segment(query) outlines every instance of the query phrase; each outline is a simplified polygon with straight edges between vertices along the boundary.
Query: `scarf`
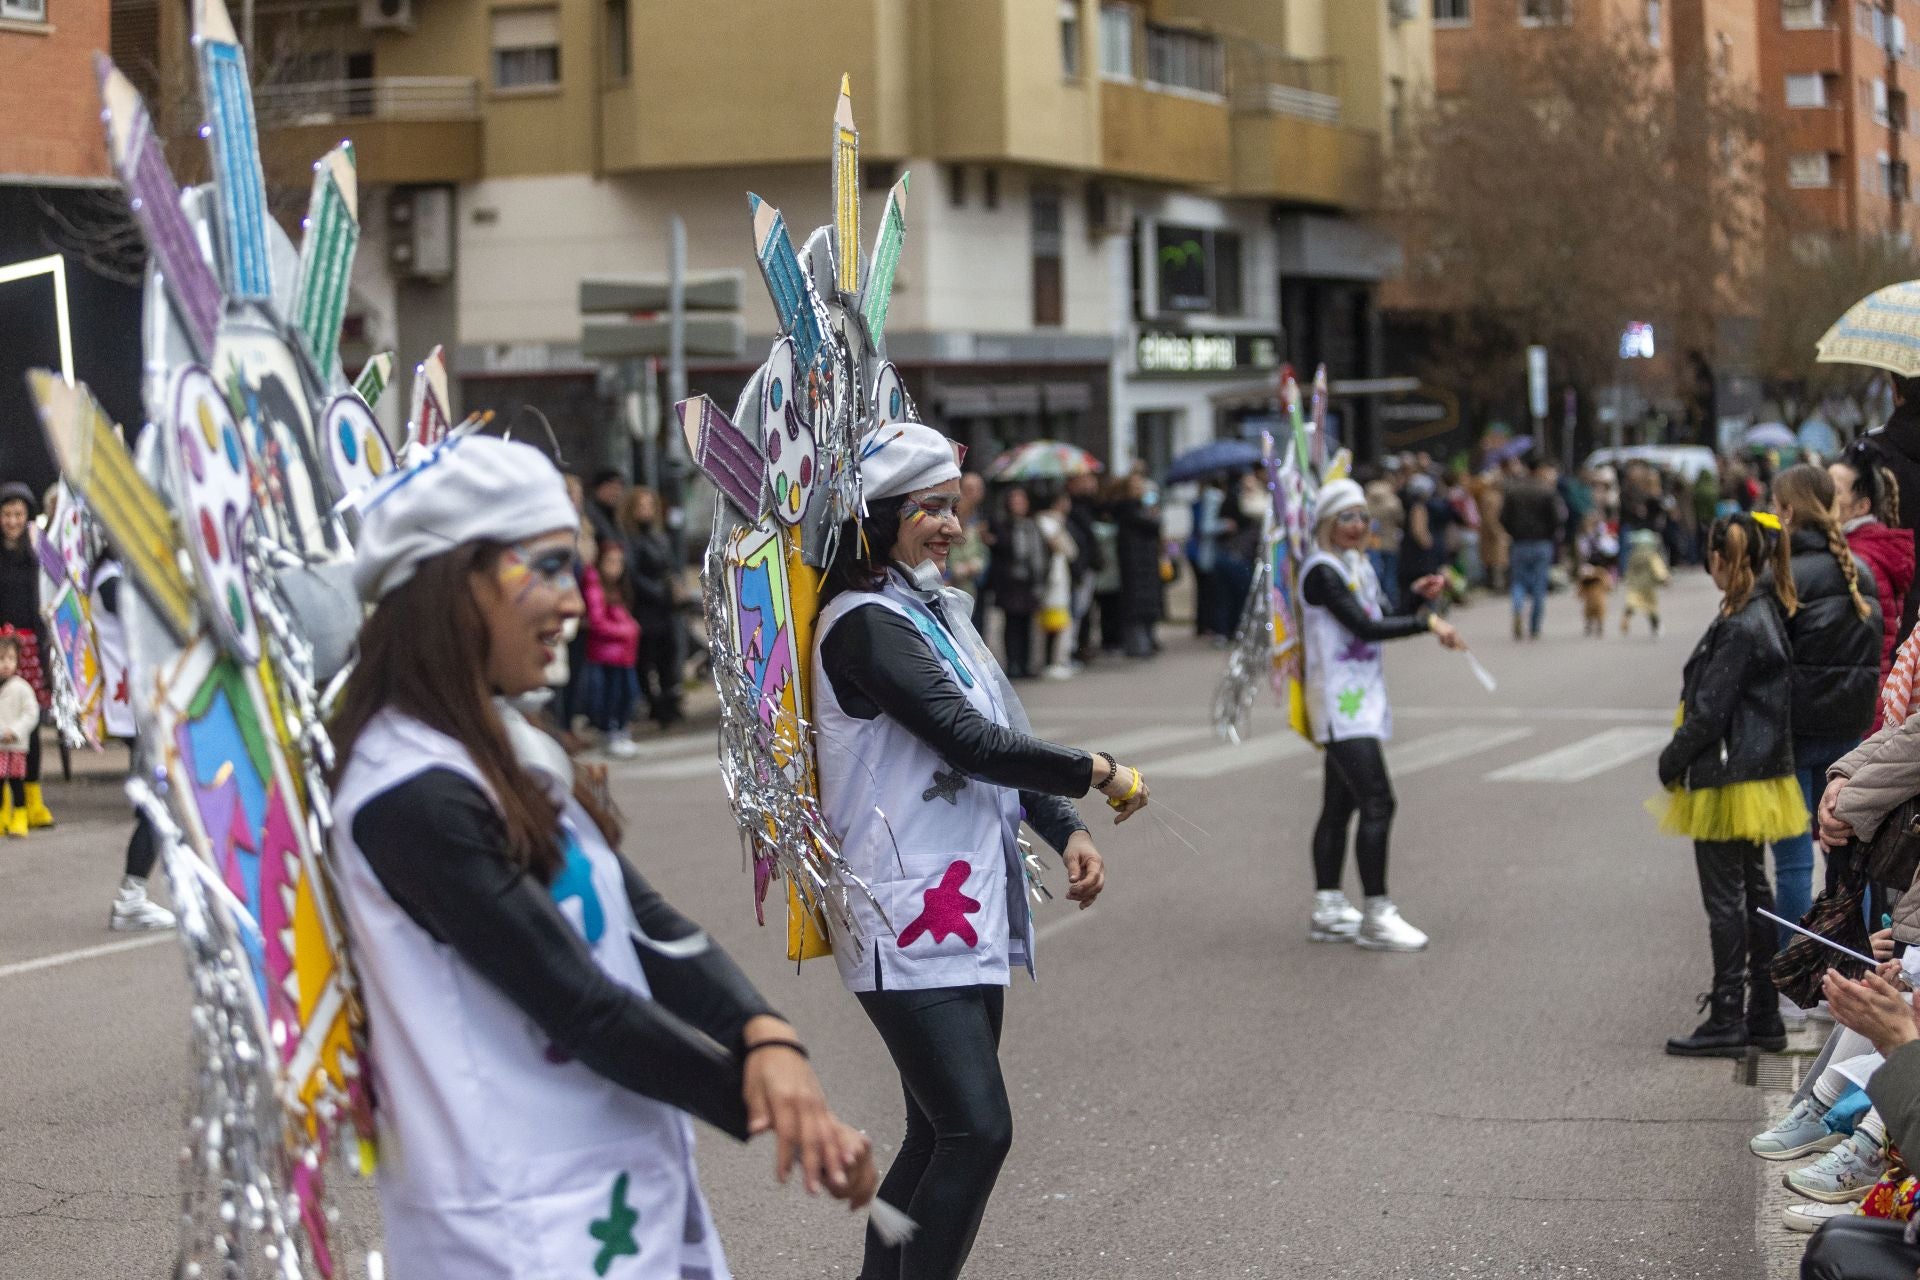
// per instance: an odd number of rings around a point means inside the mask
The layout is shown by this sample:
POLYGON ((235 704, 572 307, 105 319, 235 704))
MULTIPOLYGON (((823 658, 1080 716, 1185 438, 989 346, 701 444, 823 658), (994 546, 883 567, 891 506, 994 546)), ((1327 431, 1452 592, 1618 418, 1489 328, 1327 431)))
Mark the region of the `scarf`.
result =
POLYGON ((1919 628, 1899 647, 1881 693, 1884 723, 1891 725, 1903 724, 1912 708, 1912 694, 1916 673, 1920 671, 1920 636, 1919 628))

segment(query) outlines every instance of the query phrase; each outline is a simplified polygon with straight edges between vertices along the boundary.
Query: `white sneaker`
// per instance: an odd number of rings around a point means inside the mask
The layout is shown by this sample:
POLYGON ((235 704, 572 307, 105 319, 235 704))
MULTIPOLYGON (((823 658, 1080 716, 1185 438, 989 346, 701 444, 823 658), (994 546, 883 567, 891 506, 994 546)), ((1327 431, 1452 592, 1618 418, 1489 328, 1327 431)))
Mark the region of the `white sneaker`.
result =
POLYGON ((110 931, 154 931, 172 929, 176 925, 175 915, 147 899, 144 880, 127 875, 124 879, 110 911, 109 925, 110 931))
POLYGON ((610 737, 605 749, 607 754, 612 758, 624 760, 635 758, 638 754, 638 746, 630 738, 623 735, 610 737))
POLYGON ((1430 941, 1427 935, 1403 919, 1394 903, 1387 897, 1367 897, 1362 920, 1355 938, 1356 945, 1364 949, 1416 952, 1425 949, 1430 941))
POLYGON ((1864 1199, 1886 1168, 1886 1157, 1877 1143, 1857 1131, 1854 1135, 1811 1164, 1786 1174, 1783 1181, 1788 1188, 1809 1199, 1830 1204, 1840 1204, 1864 1199))
POLYGON ((1316 942, 1350 942, 1354 940, 1362 921, 1361 914, 1340 890, 1316 891, 1309 939, 1316 942))
POLYGON ((1788 1230, 1801 1233, 1812 1233, 1833 1218, 1854 1215, 1859 1211, 1853 1203, 1831 1204, 1812 1202, 1791 1204, 1781 1212, 1782 1225, 1788 1230))
POLYGON ((1798 1030, 1806 1025, 1808 1012, 1783 995, 1778 998, 1779 1011, 1783 1022, 1789 1030, 1798 1030))
POLYGON ((1051 680, 1068 680, 1073 678, 1075 673, 1072 667, 1060 665, 1052 665, 1045 668, 1041 673, 1043 678, 1051 680))

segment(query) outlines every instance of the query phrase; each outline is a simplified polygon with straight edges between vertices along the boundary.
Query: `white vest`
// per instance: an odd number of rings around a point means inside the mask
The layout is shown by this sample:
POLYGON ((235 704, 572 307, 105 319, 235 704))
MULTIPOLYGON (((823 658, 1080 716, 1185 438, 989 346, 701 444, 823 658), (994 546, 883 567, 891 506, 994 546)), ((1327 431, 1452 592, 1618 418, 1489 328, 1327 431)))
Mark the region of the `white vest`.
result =
MULTIPOLYGON (((335 799, 335 851, 341 895, 366 1008, 380 1147, 378 1177, 390 1274, 409 1280, 544 1280, 564 1276, 599 1276, 611 1280, 727 1280, 730 1274, 696 1180, 691 1123, 679 1110, 628 1091, 572 1060, 557 1061, 538 1025, 452 950, 425 933, 387 893, 351 837, 355 816, 370 799, 431 768, 449 768, 489 791, 463 746, 416 721, 390 710, 378 714, 358 740, 335 799)), ((630 938, 634 922, 616 859, 585 812, 570 802, 564 814, 568 862, 552 889, 559 905, 610 977, 645 996, 650 992, 630 938)))
POLYGON ((891 578, 879 592, 843 592, 820 614, 812 662, 818 768, 823 812, 846 860, 883 905, 891 929, 857 890, 848 896, 864 943, 836 936, 834 954, 846 986, 854 992, 1007 984, 1013 962, 1032 968, 1032 927, 1017 841, 1021 813, 1017 791, 965 777, 888 715, 859 719, 844 712, 820 661, 820 645, 839 621, 855 607, 878 606, 905 617, 916 626, 976 711, 1000 725, 1009 725, 992 657, 955 638, 926 603, 891 578))
MULTIPOLYGON (((1328 608, 1308 603, 1302 590, 1306 699, 1316 741, 1321 743, 1361 738, 1390 739, 1392 726, 1380 644, 1359 639, 1344 627, 1328 608)), ((1318 548, 1303 565, 1299 576, 1302 584, 1316 565, 1327 565, 1345 584, 1370 618, 1383 617, 1382 590, 1371 564, 1364 555, 1347 560, 1318 548)))

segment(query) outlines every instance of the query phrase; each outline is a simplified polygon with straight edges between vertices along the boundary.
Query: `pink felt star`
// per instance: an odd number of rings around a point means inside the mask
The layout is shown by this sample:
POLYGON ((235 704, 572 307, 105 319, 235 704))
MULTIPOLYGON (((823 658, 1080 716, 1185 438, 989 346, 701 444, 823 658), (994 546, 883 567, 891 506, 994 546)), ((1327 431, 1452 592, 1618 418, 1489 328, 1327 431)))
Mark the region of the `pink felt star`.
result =
POLYGON ((970 948, 978 945, 978 935, 966 915, 981 909, 982 904, 960 891, 971 871, 970 863, 957 859, 948 866, 939 885, 923 893, 923 913, 905 928, 898 937, 898 946, 904 949, 924 934, 930 934, 936 943, 951 935, 959 936, 970 948))

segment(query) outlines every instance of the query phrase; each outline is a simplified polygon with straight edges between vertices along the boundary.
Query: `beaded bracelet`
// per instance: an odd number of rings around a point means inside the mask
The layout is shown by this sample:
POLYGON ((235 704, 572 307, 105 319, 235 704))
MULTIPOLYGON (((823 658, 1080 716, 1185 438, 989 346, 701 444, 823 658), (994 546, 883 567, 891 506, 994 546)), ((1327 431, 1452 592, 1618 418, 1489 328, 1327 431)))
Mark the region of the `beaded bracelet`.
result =
POLYGON ((793 1050, 804 1059, 811 1059, 807 1049, 797 1041, 778 1038, 768 1038, 746 1046, 741 1055, 743 1060, 757 1050, 769 1047, 781 1047, 793 1050))
POLYGON ((1102 781, 1095 785, 1093 789, 1099 790, 1111 784, 1118 774, 1119 766, 1114 758, 1109 752, 1099 751, 1094 754, 1109 766, 1109 773, 1102 781))

